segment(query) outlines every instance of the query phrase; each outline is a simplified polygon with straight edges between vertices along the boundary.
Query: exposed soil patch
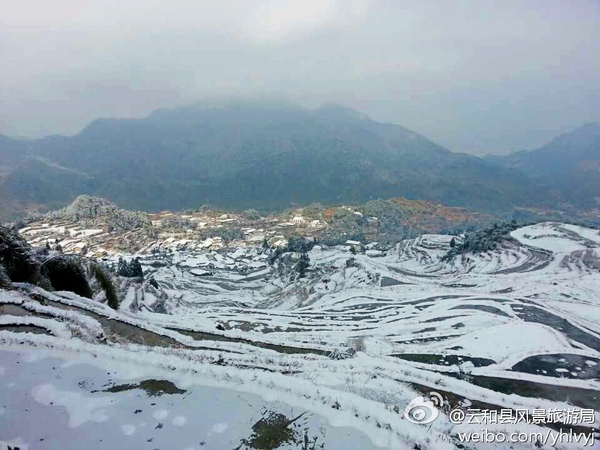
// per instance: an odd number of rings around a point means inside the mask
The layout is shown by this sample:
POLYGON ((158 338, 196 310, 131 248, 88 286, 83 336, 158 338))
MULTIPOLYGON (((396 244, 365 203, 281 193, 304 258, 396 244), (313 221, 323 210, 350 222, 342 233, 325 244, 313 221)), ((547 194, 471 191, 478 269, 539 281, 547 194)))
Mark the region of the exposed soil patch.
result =
POLYGON ((600 376, 600 359, 596 358, 570 354, 552 354, 550 355, 538 355, 526 358, 513 366, 511 370, 521 372, 560 378, 583 379, 598 379, 600 376))
POLYGON ((443 365, 449 366, 450 365, 459 365, 466 362, 472 362, 475 367, 484 367, 497 363, 494 360, 485 358, 480 358, 458 355, 447 355, 427 354, 405 353, 403 354, 394 354, 393 356, 409 361, 420 362, 428 364, 443 365))
POLYGON ((194 348, 188 347, 174 339, 168 336, 161 335, 145 329, 132 325, 112 319, 98 318, 105 331, 110 340, 119 340, 123 339, 129 342, 141 345, 164 347, 183 348, 194 348))
POLYGON ((429 327, 427 328, 426 328, 413 332, 413 334, 419 334, 423 333, 436 331, 436 328, 434 327, 429 327))
POLYGON ((415 277, 420 278, 435 278, 438 276, 427 274, 417 273, 397 268, 391 267, 389 267, 389 269, 397 273, 399 273, 403 275, 415 277))
POLYGON ((162 380, 151 379, 147 380, 144 380, 138 383, 132 384, 126 384, 116 385, 103 390, 102 392, 107 392, 114 393, 128 391, 138 389, 144 390, 148 396, 153 397, 161 396, 165 394, 173 395, 176 394, 183 394, 187 392, 186 390, 180 389, 173 383, 167 380, 162 380))
POLYGON ((383 276, 382 275, 380 282, 380 287, 387 287, 399 285, 404 285, 409 284, 389 277, 383 276))
POLYGON ((492 314, 499 315, 505 317, 512 317, 500 309, 487 305, 459 305, 451 308, 452 310, 463 309, 479 310, 487 312, 492 314))
POLYGON ((406 302, 403 302, 402 305, 417 305, 425 303, 429 303, 438 300, 442 300, 460 298, 464 298, 464 296, 462 295, 444 295, 440 296, 437 296, 425 298, 423 299, 406 302))
POLYGON ((307 354, 309 353, 321 355, 327 355, 329 352, 325 350, 294 347, 249 340, 241 338, 237 338, 211 333, 173 328, 167 328, 169 329, 191 337, 196 340, 208 340, 230 342, 236 342, 276 351, 280 353, 293 354, 307 354))
POLYGON ((5 315, 20 316, 28 316, 33 314, 21 306, 13 304, 7 303, 5 304, 0 304, 0 315, 7 314, 5 315))
POLYGON ((559 402, 569 402, 582 408, 588 408, 597 409, 600 399, 600 392, 595 390, 538 383, 522 380, 495 377, 473 376, 472 381, 473 384, 498 392, 506 394, 515 394, 526 397, 543 398, 559 402))
MULTIPOLYGON (((201 349, 198 347, 194 347, 183 344, 171 337, 163 335, 123 322, 113 319, 109 319, 91 311, 76 306, 66 305, 59 302, 50 301, 48 302, 54 306, 67 310, 76 310, 97 320, 104 329, 109 341, 123 341, 135 343, 141 345, 191 349, 196 350, 201 349)), ((191 337, 195 340, 206 340, 242 343, 272 350, 282 353, 291 354, 306 354, 310 353, 326 356, 329 352, 325 350, 294 347, 254 341, 248 339, 236 338, 226 336, 218 334, 173 328, 166 328, 191 337)), ((213 350, 209 348, 202 348, 204 349, 213 350)))
POLYGON ((443 321, 448 320, 459 317, 464 317, 460 315, 451 315, 453 316, 449 316, 437 317, 435 318, 422 321, 420 322, 423 323, 430 323, 439 322, 443 321))
POLYGON ((53 335, 50 331, 44 328, 33 325, 0 325, 0 331, 8 331, 20 333, 31 333, 38 334, 53 335))

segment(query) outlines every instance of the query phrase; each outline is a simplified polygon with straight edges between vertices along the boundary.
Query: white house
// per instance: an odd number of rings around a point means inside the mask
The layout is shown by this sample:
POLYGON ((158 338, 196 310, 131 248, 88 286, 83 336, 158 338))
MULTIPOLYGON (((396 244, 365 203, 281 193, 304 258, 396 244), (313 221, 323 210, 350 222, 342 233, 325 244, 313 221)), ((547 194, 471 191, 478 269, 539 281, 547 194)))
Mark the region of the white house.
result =
POLYGON ((306 220, 301 216, 295 216, 294 218, 293 216, 292 223, 295 225, 302 225, 306 223, 306 220))

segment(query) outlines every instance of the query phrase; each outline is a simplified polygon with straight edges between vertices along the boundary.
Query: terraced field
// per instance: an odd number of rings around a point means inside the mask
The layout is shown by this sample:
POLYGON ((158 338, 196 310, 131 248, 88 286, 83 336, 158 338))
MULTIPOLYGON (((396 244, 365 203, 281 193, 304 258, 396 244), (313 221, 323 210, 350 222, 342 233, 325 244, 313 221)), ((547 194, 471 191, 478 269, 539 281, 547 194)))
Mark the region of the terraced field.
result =
MULTIPOLYGON (((72 362, 84 362, 111 373, 112 384, 133 384, 159 379, 208 397, 207 386, 241 394, 239 402, 250 402, 274 414, 245 415, 243 431, 216 433, 213 429, 219 422, 231 430, 236 420, 214 422, 201 407, 188 407, 181 431, 190 441, 179 448, 201 448, 200 442, 220 448, 348 448, 349 441, 362 443, 358 448, 441 449, 470 447, 458 441, 458 433, 480 429, 480 425, 450 422, 447 412, 456 407, 495 409, 596 409, 593 423, 551 425, 555 433, 560 427, 592 436, 600 421, 600 236, 598 231, 564 224, 546 223, 513 230, 513 239, 491 253, 460 255, 448 263, 440 259, 449 249, 451 236, 427 235, 401 243, 383 253, 351 254, 348 247, 327 248, 316 246, 309 252, 310 266, 304 279, 268 262, 269 255, 260 247, 217 252, 158 252, 140 255, 146 276, 144 285, 132 284, 118 312, 101 303, 64 292, 51 293, 26 285, 17 285, 15 291, 0 292, 0 351, 17 352, 23 360, 48 356, 72 362), (304 438, 284 440, 276 447, 258 447, 250 423, 285 413, 286 418, 306 413, 314 417, 299 434, 304 438), (436 391, 445 399, 437 419, 426 425, 409 422, 403 412, 412 399, 436 391)), ((151 448, 140 421, 111 425, 129 448, 151 448)), ((97 408, 108 418, 122 417, 120 408, 130 401, 118 394, 86 391, 85 395, 107 401, 97 408)), ((33 448, 55 448, 21 432, 11 434, 4 421, 0 423, 0 439, 28 444, 33 448)), ((495 424, 496 431, 543 429, 543 424, 495 424)), ((0 384, 15 383, 15 369, 4 369, 0 384)), ((173 393, 172 408, 183 407, 185 394, 173 393)), ((90 433, 106 421, 89 420, 83 426, 90 433)), ((14 420, 13 405, 5 403, 3 419, 14 420)), ((495 444, 470 448, 509 448, 508 444, 495 444)), ((66 389, 49 374, 47 383, 66 389)), ((162 441, 160 448, 175 448, 172 441, 162 441)), ((65 407, 71 419, 82 412, 65 407)), ((513 448, 532 448, 530 444, 511 444, 513 448)), ((563 448, 584 448, 578 442, 563 448)), ((82 382, 94 376, 81 374, 82 382)))

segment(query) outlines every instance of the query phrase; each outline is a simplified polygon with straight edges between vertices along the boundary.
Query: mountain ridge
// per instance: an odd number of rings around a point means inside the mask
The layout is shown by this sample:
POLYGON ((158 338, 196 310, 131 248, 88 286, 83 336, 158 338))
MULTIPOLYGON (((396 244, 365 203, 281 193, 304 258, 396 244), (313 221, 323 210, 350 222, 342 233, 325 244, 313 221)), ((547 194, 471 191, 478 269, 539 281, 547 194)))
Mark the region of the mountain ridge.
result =
MULTIPOLYGON (((339 105, 325 105, 314 110, 283 102, 247 102, 225 102, 219 105, 197 104, 154 111, 142 119, 96 119, 74 137, 54 136, 21 144, 17 168, 14 163, 5 183, 14 200, 43 203, 51 207, 62 206, 80 194, 100 195, 129 208, 149 210, 182 209, 208 203, 230 208, 278 209, 293 203, 306 204, 313 202, 362 202, 377 198, 405 197, 411 199, 421 199, 483 211, 508 212, 516 206, 535 206, 556 204, 565 200, 559 190, 547 191, 542 184, 498 160, 454 153, 419 134, 398 125, 378 122, 361 113, 339 105), (58 168, 73 170, 69 176, 58 168)), ((0 143, 0 153, 6 152, 12 141, 0 143)))
POLYGON ((550 188, 564 191, 568 200, 572 201, 577 200, 588 206, 597 206, 600 195, 600 123, 592 122, 583 125, 569 132, 561 134, 545 145, 537 149, 531 150, 526 150, 503 156, 488 157, 487 159, 502 167, 515 169, 519 170, 531 178, 544 184, 550 188))

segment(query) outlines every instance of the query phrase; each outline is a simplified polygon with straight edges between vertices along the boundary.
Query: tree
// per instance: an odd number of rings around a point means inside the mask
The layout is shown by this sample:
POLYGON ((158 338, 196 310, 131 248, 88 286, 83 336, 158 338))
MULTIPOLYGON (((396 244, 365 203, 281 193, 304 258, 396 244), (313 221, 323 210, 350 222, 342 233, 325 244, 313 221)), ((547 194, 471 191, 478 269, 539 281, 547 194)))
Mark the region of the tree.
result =
POLYGON ((490 251, 496 249, 498 245, 505 241, 515 240, 510 236, 510 232, 520 227, 516 222, 505 222, 501 224, 496 223, 489 227, 475 232, 468 233, 459 245, 455 241, 455 246, 450 249, 441 259, 445 261, 449 261, 457 255, 467 253, 481 253, 490 251))
POLYGON ((307 240, 303 237, 293 236, 288 239, 288 243, 284 250, 287 252, 294 252, 305 253, 311 250, 315 246, 314 240, 312 241, 307 240))
POLYGON ((83 297, 89 298, 93 298, 93 292, 89 284, 87 275, 85 270, 79 259, 76 255, 62 256, 47 260, 44 264, 45 273, 48 277, 52 286, 59 291, 69 291, 83 297))
POLYGON ((277 247, 270 256, 269 259, 269 264, 272 265, 275 263, 282 254, 284 252, 280 249, 282 248, 277 247))
POLYGON ((132 278, 144 278, 143 270, 139 258, 135 258, 128 263, 120 256, 117 267, 117 271, 118 275, 125 277, 132 278))
POLYGON ((456 241, 454 237, 453 237, 450 242, 450 247, 453 248, 456 246, 456 241))
POLYGON ((3 266, 1 264, 0 267, 0 288, 4 289, 8 289, 11 285, 11 280, 7 274, 3 266))
POLYGON ((112 279, 106 270, 96 263, 91 263, 91 271, 105 293, 106 300, 108 305, 112 308, 116 310, 119 308, 119 301, 117 293, 116 288, 112 279))
POLYGON ((298 260, 295 267, 297 272, 299 273, 299 277, 304 277, 305 275, 306 269, 308 268, 310 264, 310 260, 308 254, 309 253, 303 252, 298 260))
POLYGON ((128 265, 126 261, 121 257, 120 256, 117 265, 117 271, 118 275, 122 276, 126 276, 128 265))
POLYGON ((0 226, 0 266, 3 266, 5 273, 12 282, 26 282, 37 285, 41 278, 40 263, 34 258, 32 248, 26 241, 21 238, 15 230, 0 226))
POLYGON ((251 220, 257 220, 261 218, 260 214, 257 210, 253 209, 248 209, 243 211, 241 215, 244 219, 251 220))
POLYGON ((319 203, 311 203, 311 204, 304 208, 303 207, 302 214, 305 216, 309 218, 316 219, 321 219, 322 216, 325 209, 324 206, 319 203))
POLYGON ((144 274, 143 275, 143 271, 139 258, 135 258, 130 262, 130 266, 132 274, 135 277, 143 278, 144 274))

